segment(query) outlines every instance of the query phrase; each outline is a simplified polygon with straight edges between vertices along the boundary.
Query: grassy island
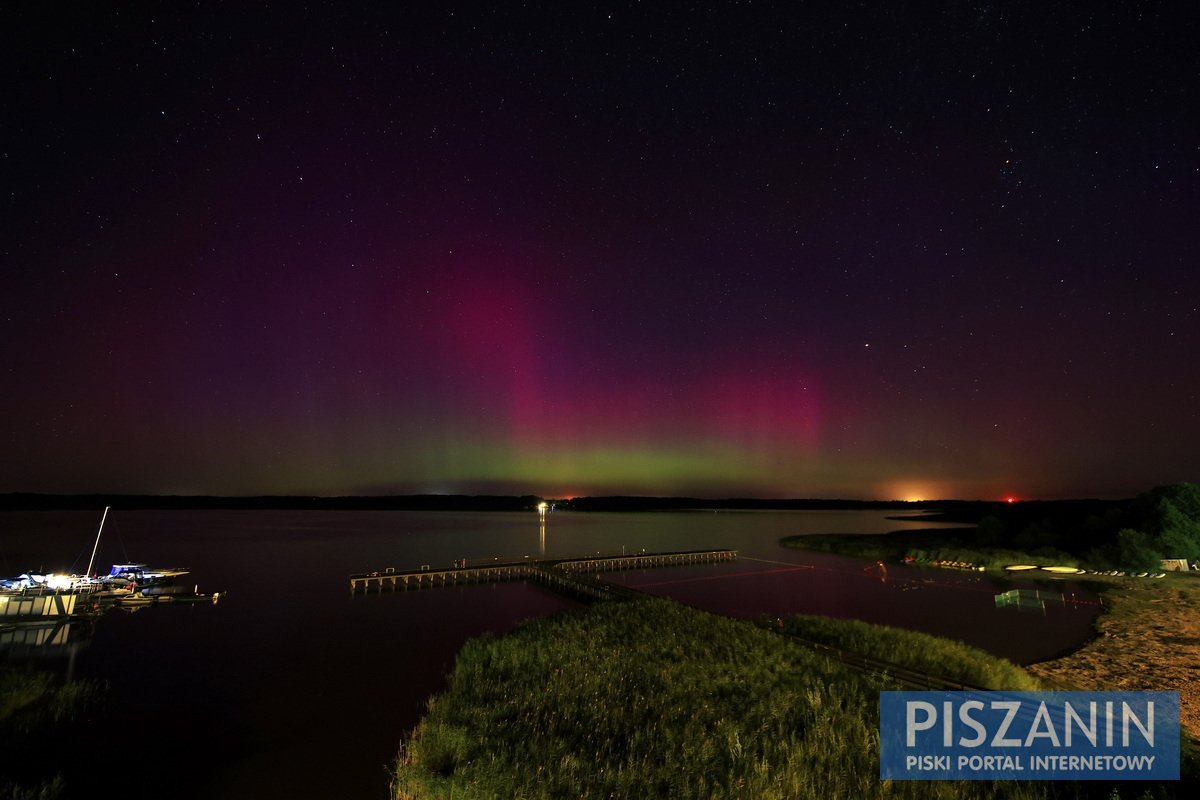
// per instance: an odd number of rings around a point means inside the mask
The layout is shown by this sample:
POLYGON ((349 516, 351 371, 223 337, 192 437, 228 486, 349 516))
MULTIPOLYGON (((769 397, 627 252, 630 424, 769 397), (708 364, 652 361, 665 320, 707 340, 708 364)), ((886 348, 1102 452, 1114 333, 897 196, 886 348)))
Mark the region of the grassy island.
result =
MULTIPOLYGON (((1094 784, 1003 782, 881 782, 878 777, 878 691, 894 687, 885 679, 858 673, 775 632, 660 600, 595 605, 585 612, 532 621, 503 637, 486 636, 468 643, 461 652, 445 693, 430 700, 428 713, 411 734, 400 757, 393 787, 396 800, 415 798, 749 798, 757 800, 842 797, 987 798, 1112 797, 1113 787, 1094 784)), ((800 618, 784 621, 793 631, 826 641, 885 648, 893 655, 928 650, 930 637, 860 625, 800 618), (910 635, 923 640, 909 648, 910 635)), ((1030 676, 979 651, 961 648, 959 667, 999 688, 1030 688, 1030 676)), ((1170 787, 1151 787, 1151 797, 1169 796, 1170 787)), ((1116 795, 1141 798, 1143 787, 1116 795)))

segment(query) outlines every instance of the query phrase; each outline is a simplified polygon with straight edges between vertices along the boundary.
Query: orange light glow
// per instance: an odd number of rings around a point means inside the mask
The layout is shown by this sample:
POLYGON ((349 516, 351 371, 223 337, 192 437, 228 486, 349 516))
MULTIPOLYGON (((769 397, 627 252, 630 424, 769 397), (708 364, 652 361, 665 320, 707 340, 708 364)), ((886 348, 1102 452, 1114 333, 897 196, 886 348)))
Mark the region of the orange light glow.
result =
POLYGON ((937 496, 937 487, 931 483, 923 481, 905 481, 883 486, 883 494, 889 498, 901 500, 908 503, 918 503, 927 501, 937 496))

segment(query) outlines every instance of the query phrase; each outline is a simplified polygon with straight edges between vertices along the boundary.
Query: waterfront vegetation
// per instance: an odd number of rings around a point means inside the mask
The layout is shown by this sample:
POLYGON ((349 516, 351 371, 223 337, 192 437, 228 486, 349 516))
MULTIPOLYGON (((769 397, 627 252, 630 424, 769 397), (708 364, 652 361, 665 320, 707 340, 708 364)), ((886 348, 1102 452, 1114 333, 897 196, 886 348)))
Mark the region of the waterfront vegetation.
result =
POLYGON ((841 534, 789 536, 781 540, 782 545, 790 548, 819 551, 866 559, 897 563, 909 554, 920 553, 932 560, 962 562, 984 566, 990 571, 1003 572, 1004 565, 1017 564, 1080 566, 1080 559, 1056 548, 1047 546, 1025 549, 997 546, 982 540, 974 528, 954 528, 950 529, 926 529, 897 531, 887 534, 841 534))
POLYGON ((910 670, 953 680, 967 685, 994 689, 1035 690, 1042 688, 1037 680, 1018 666, 973 647, 948 639, 927 634, 853 620, 840 620, 808 615, 796 615, 782 620, 782 631, 787 634, 895 664, 910 670))
POLYGON ((97 690, 91 682, 83 681, 61 684, 53 673, 26 668, 0 666, 0 760, 0 800, 52 800, 63 795, 66 781, 55 771, 62 766, 54 762, 56 747, 47 745, 63 734, 59 726, 70 721, 95 697, 97 690))
MULTIPOLYGON (((408 739, 398 761, 393 787, 396 800, 443 798, 752 798, 759 800, 842 797, 935 798, 1024 798, 1111 797, 1115 787, 1089 783, 879 781, 878 691, 897 687, 884 678, 860 674, 778 633, 657 599, 630 603, 599 603, 586 611, 529 622, 504 637, 485 636, 468 643, 460 653, 446 692, 430 700, 427 714, 408 739)), ((835 620, 817 625, 803 618, 787 621, 797 631, 866 649, 887 648, 894 658, 905 650, 925 651, 919 663, 939 652, 927 637, 851 623, 843 633, 835 620)), ((985 665, 996 660, 976 650, 949 648, 976 680, 1005 688, 1028 688, 1030 679, 1013 665, 985 665)), ((1150 797, 1171 796, 1165 788, 1151 787, 1150 797)), ((1115 796, 1141 797, 1144 786, 1133 791, 1115 796)))
POLYGON ((839 535, 793 536, 781 540, 784 546, 886 561, 897 561, 917 551, 929 559, 973 563, 998 571, 1010 564, 1058 565, 1121 570, 1158 571, 1162 558, 1200 560, 1200 485, 1178 484, 1156 488, 1125 502, 1096 507, 1077 503, 1018 503, 978 519, 953 518, 978 523, 968 528, 907 530, 883 535, 839 535))
POLYGON ((1018 504, 976 520, 972 527, 896 531, 885 535, 827 535, 786 537, 781 542, 784 546, 885 561, 898 561, 915 552, 928 559, 976 564, 998 571, 1011 564, 1054 565, 1123 570, 1158 571, 1162 558, 1200 560, 1200 485, 1178 484, 1154 489, 1128 501, 1095 509, 1075 504, 1018 504))
MULTIPOLYGON (((1013 509, 1006 517, 984 517, 975 528, 900 531, 885 535, 787 537, 782 545, 895 563, 914 551, 923 551, 929 558, 980 564, 999 571, 1006 564, 1057 564, 1101 569, 1156 571, 1162 558, 1200 559, 1200 487, 1190 483, 1156 488, 1129 501, 1107 507, 1100 513, 1079 513, 1077 506, 1067 505, 1067 511, 1041 516, 1036 509, 1013 509)), ((1200 756, 1194 736, 1200 731, 1200 684, 1194 674, 1200 652, 1200 575, 1190 573, 1168 573, 1163 580, 1089 575, 1085 584, 1104 598, 1104 613, 1098 621, 1098 636, 1079 651, 1064 658, 1030 667, 1030 671, 1052 685, 1094 690, 1178 690, 1181 696, 1181 720, 1185 733, 1181 747, 1183 783, 1174 790, 1178 796, 1194 796, 1200 776, 1200 756)), ((839 645, 852 650, 870 647, 869 640, 846 639, 839 645)), ((851 629, 834 628, 839 637, 852 637, 851 629)), ((819 629, 824 623, 819 620, 811 623, 819 629)))

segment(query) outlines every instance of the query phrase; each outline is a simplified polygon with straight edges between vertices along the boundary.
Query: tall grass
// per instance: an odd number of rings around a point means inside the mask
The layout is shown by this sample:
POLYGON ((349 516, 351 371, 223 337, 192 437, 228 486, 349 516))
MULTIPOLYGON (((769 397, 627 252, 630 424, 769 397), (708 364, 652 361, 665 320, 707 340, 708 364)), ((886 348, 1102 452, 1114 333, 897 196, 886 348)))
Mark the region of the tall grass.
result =
POLYGON ((79 731, 68 732, 60 725, 75 716, 95 698, 99 690, 95 683, 88 681, 61 684, 52 673, 26 668, 0 666, 0 800, 53 800, 63 795, 66 785, 62 775, 53 773, 62 766, 53 762, 54 742, 61 737, 81 735, 79 731))
MULTIPOLYGON (((485 637, 468 643, 459 656, 446 692, 430 701, 427 714, 408 739, 398 762, 393 786, 395 798, 526 798, 644 798, 788 800, 799 798, 1027 798, 1108 796, 1109 786, 1008 782, 880 782, 878 752, 878 691, 892 686, 883 679, 859 675, 783 636, 662 600, 625 604, 598 604, 584 613, 534 621, 501 638, 485 637)), ((897 630, 884 636, 896 647, 910 634, 897 630)))
POLYGON ((853 620, 837 620, 819 616, 798 615, 783 619, 783 631, 788 634, 893 663, 905 668, 984 688, 1015 691, 1034 690, 1041 688, 1036 678, 1010 662, 959 642, 927 634, 853 620))
POLYGON ((94 697, 96 689, 94 684, 86 681, 60 684, 52 673, 30 669, 0 667, 0 724, 6 730, 24 733, 33 728, 46 724, 59 722, 69 718, 94 697))

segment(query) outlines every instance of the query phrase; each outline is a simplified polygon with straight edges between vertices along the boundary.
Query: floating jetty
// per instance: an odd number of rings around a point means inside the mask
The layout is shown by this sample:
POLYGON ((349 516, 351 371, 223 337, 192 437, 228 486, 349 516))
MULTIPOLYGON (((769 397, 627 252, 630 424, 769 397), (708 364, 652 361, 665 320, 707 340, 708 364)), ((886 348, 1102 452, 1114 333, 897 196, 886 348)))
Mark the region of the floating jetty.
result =
POLYGON ((396 571, 393 567, 377 572, 351 575, 349 579, 351 594, 416 589, 476 583, 511 581, 530 581, 577 599, 586 600, 631 599, 641 594, 634 589, 600 580, 599 573, 639 569, 696 565, 735 561, 737 550, 723 549, 603 556, 549 560, 543 559, 455 566, 435 570, 425 566, 417 570, 396 571))
POLYGON ((1014 589, 994 595, 995 604, 997 608, 1013 607, 1019 610, 1036 610, 1045 612, 1047 603, 1065 605, 1065 596, 1060 592, 1054 592, 1032 589, 1014 589))
POLYGON ((7 621, 21 619, 36 619, 46 617, 68 617, 82 614, 88 606, 87 601, 90 596, 90 591, 65 590, 61 591, 39 588, 18 591, 11 591, 0 593, 0 619, 7 621), (85 602, 78 602, 82 597, 85 602))
POLYGON ((1048 605, 1103 605, 1102 600, 1096 600, 1077 598, 1073 591, 1069 597, 1064 592, 1039 589, 1028 589, 1022 588, 1007 591, 994 596, 996 608, 1015 608, 1019 610, 1032 610, 1046 612, 1048 605))

